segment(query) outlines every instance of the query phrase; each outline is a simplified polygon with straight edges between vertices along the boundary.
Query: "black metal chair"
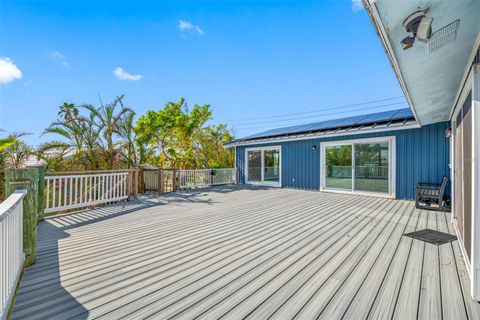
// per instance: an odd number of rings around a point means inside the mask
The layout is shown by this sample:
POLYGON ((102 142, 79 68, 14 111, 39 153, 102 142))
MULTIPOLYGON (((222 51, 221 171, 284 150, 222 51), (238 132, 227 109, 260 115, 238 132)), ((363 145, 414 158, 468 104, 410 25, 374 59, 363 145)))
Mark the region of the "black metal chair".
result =
POLYGON ((445 175, 442 179, 441 184, 429 184, 421 183, 417 184, 416 189, 416 208, 422 209, 442 211, 450 211, 450 208, 448 204, 448 200, 446 198, 446 188, 448 179, 445 175))

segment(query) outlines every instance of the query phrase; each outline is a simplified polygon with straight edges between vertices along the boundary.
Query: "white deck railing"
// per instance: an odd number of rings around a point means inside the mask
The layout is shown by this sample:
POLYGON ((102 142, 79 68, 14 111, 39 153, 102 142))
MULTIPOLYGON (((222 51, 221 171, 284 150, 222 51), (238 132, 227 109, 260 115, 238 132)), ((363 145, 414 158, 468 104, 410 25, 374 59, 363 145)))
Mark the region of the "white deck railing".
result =
POLYGON ((329 172, 329 177, 342 178, 352 178, 352 169, 356 170, 355 171, 355 176, 358 178, 368 177, 369 178, 387 178, 388 176, 389 166, 378 166, 374 165, 360 166, 358 165, 354 167, 352 166, 328 166, 329 172))
POLYGON ((193 188, 206 187, 214 185, 235 184, 236 182, 236 169, 230 168, 224 169, 209 169, 187 170, 179 170, 179 184, 180 188, 193 188))
POLYGON ((46 199, 45 206, 45 213, 56 212, 64 210, 84 207, 128 199, 128 180, 129 172, 114 172, 112 173, 82 174, 66 175, 57 175, 45 176, 46 199))
POLYGON ((0 205, 0 319, 6 319, 8 310, 24 263, 25 257, 23 249, 23 198, 27 192, 26 190, 17 190, 2 203, 0 205))

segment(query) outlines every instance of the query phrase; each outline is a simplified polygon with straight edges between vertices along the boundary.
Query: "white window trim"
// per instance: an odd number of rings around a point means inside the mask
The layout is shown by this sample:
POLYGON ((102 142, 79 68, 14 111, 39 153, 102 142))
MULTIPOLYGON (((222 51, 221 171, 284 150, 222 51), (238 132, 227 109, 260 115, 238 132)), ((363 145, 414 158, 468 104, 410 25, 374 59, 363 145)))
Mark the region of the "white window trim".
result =
POLYGON ((325 142, 321 142, 320 176, 320 191, 327 192, 351 194, 372 196, 386 198, 395 198, 396 196, 396 140, 395 136, 385 136, 383 137, 379 137, 360 139, 342 140, 338 140, 325 142), (327 146, 347 144, 352 144, 352 161, 354 161, 354 144, 365 143, 376 143, 380 142, 388 142, 389 146, 389 193, 382 193, 353 190, 354 178, 352 175, 352 190, 343 190, 324 187, 326 179, 325 174, 325 168, 324 166, 326 153, 325 150, 327 146))
POLYGON ((274 146, 261 147, 245 148, 245 184, 258 185, 274 187, 282 187, 282 152, 281 145, 274 146), (279 150, 279 183, 273 182, 264 182, 264 170, 263 168, 264 164, 264 150, 279 150), (261 162, 262 166, 261 175, 261 181, 248 181, 248 151, 261 151, 261 162))

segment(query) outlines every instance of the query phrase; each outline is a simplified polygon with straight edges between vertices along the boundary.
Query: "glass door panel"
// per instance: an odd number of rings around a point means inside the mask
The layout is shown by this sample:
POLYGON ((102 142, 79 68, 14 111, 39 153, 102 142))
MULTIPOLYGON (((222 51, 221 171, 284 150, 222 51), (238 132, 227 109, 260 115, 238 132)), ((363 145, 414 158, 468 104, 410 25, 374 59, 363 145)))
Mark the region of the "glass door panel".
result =
POLYGON ((384 193, 389 193, 389 142, 382 142, 378 143, 354 144, 355 156, 355 169, 354 190, 361 191, 384 193))
POLYGON ((325 187, 328 188, 348 190, 352 190, 352 145, 337 145, 333 146, 327 146, 325 149, 325 187))
POLYGON ((261 182, 262 178, 261 176, 262 174, 262 169, 261 150, 252 150, 254 151, 249 151, 247 152, 248 156, 248 181, 257 182, 261 182))
POLYGON ((279 182, 280 176, 280 154, 278 149, 273 149, 275 150, 265 150, 264 153, 264 182, 279 182))

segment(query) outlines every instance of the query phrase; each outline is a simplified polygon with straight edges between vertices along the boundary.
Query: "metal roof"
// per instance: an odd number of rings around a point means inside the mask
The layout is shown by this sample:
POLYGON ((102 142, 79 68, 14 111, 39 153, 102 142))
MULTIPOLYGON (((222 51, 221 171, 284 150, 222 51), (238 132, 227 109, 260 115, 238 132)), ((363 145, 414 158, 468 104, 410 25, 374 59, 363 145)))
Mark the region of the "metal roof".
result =
POLYGON ((228 145, 251 141, 271 139, 287 137, 302 136, 312 136, 320 133, 331 134, 337 132, 342 133, 350 131, 354 131, 371 130, 377 128, 381 128, 385 129, 391 126, 397 128, 403 125, 407 125, 411 126, 416 124, 413 114, 409 108, 400 109, 350 117, 330 120, 312 123, 273 129, 262 132, 242 138, 238 139, 227 144, 228 145))

